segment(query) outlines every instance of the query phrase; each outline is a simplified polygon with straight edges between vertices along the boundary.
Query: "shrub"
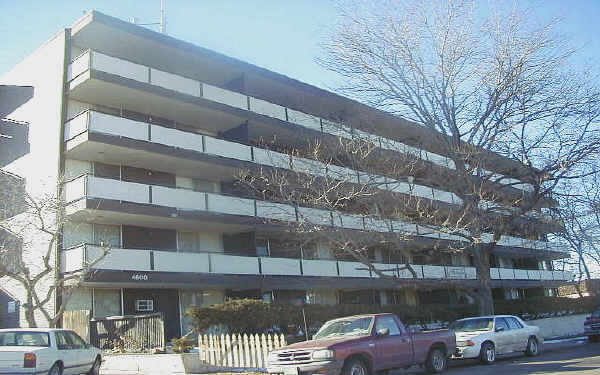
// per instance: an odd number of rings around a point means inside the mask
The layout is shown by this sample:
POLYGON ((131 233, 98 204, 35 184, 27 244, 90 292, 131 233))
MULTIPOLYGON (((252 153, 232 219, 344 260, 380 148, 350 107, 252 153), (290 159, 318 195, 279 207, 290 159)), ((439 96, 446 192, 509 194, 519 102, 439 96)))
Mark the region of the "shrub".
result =
MULTIPOLYGON (((230 333, 261 333, 273 330, 284 333, 294 333, 296 327, 304 327, 302 307, 285 304, 269 304, 258 300, 245 299, 231 301, 208 307, 191 309, 187 314, 193 318, 193 325, 198 332, 203 332, 213 326, 224 325, 228 327, 230 333)), ((477 306, 465 304, 454 305, 440 304, 432 304, 415 306, 401 305, 365 305, 353 304, 331 305, 315 305, 311 304, 304 307, 308 327, 313 331, 321 326, 325 321, 344 316, 372 313, 395 313, 406 325, 417 325, 424 327, 433 322, 451 322, 457 319, 478 315, 477 306)), ((588 297, 581 299, 575 299, 556 297, 533 297, 525 300, 495 301, 495 309, 497 314, 517 315, 526 320, 558 315, 592 312, 596 303, 596 297, 588 297)))

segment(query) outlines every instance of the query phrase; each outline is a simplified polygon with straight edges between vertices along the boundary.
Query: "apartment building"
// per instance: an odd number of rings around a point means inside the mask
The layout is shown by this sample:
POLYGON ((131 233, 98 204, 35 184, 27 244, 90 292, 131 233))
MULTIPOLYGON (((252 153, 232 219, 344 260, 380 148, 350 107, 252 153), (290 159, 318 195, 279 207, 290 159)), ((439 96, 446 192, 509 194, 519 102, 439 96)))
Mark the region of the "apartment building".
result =
MULTIPOLYGON (((61 31, 0 79, 0 83, 34 86, 34 98, 11 113, 10 119, 29 122, 29 151, 7 165, 6 169, 27 178, 28 189, 41 190, 59 182, 64 186, 65 214, 71 221, 64 226, 57 252, 61 273, 75 272, 98 256, 102 245, 111 247, 110 254, 95 264, 82 289, 69 300, 69 309, 87 309, 97 317, 160 311, 166 316, 168 337, 180 336, 190 327, 184 312, 189 306, 217 304, 227 298, 250 297, 279 302, 304 300, 309 303, 452 303, 465 297, 446 288, 425 293, 403 290, 398 282, 378 277, 356 261, 338 258, 327 243, 311 243, 291 248, 268 219, 292 221, 310 217, 324 225, 362 231, 385 231, 395 224, 419 238, 419 223, 384 223, 376 218, 329 212, 312 207, 297 207, 236 194, 235 184, 237 171, 259 167, 289 169, 311 160, 283 153, 299 139, 342 136, 331 113, 343 113, 349 124, 367 115, 382 123, 371 135, 383 148, 415 154, 423 162, 452 171, 453 163, 433 145, 416 144, 414 140, 426 138, 422 128, 321 89, 92 10, 68 28, 61 31), (266 148, 263 140, 276 140, 276 147, 266 148)), ((496 298, 514 298, 551 292, 572 277, 569 273, 552 269, 552 261, 569 255, 547 242, 504 235, 494 252, 491 274, 496 298)), ((439 256, 411 259, 420 280, 455 279, 475 283, 476 274, 468 256, 439 256)), ((394 188, 398 191, 455 205, 457 197, 441 187, 408 183, 394 188)), ((397 266, 405 260, 382 250, 372 253, 373 260, 401 279, 412 277, 397 266)), ((360 179, 360 174, 341 165, 306 173, 342 173, 360 179)), ((529 189, 525 182, 516 188, 529 189)))

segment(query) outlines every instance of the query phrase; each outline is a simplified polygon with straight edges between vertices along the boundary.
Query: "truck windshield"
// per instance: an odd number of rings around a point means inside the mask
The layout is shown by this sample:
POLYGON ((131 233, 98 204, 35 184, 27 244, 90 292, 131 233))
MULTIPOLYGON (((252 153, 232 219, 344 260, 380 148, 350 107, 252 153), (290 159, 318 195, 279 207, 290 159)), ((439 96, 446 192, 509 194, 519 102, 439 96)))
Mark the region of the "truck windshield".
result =
POLYGON ((315 334, 314 339, 317 340, 327 338, 347 336, 358 336, 369 335, 373 319, 372 317, 367 317, 365 318, 360 318, 337 320, 327 323, 315 334))
POLYGON ((44 332, 13 331, 6 331, 4 332, 0 332, 0 346, 34 346, 49 347, 49 337, 48 333, 44 332))
POLYGON ((479 331, 486 330, 491 330, 493 327, 493 318, 475 318, 473 319, 468 319, 460 320, 456 321, 450 325, 449 329, 459 332, 479 331))

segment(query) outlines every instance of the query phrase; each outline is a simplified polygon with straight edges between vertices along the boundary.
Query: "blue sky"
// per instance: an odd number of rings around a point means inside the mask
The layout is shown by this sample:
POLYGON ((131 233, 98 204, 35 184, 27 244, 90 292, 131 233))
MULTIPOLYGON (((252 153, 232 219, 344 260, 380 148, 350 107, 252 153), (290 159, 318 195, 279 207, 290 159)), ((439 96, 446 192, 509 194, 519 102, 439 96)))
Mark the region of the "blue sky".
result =
MULTIPOLYGON (((313 60, 319 53, 318 42, 326 37, 326 32, 337 16, 331 0, 166 0, 167 20, 167 31, 169 35, 228 55, 321 87, 327 88, 335 84, 336 77, 320 68, 313 60)), ((0 75, 8 70, 63 27, 68 27, 86 11, 92 9, 126 20, 135 16, 140 23, 159 22, 160 0, 74 0, 68 1, 42 0, 0 0, 0 33, 3 37, 0 52, 0 75)), ((600 61, 600 25, 598 21, 600 14, 600 1, 590 0, 547 0, 528 3, 535 7, 539 17, 561 16, 564 20, 562 31, 569 35, 577 46, 583 48, 584 56, 600 61)), ((148 26, 157 31, 159 26, 148 26)))

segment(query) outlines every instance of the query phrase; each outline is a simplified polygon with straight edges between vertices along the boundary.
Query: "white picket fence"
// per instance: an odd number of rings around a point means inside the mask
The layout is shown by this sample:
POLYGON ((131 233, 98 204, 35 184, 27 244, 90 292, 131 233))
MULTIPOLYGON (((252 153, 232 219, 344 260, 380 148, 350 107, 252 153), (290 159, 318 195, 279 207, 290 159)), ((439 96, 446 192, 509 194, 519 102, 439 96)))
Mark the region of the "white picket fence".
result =
POLYGON ((262 369, 266 368, 267 356, 269 352, 286 345, 285 335, 269 334, 256 334, 252 335, 242 334, 228 334, 226 335, 199 335, 198 339, 198 343, 200 359, 206 363, 214 366, 234 368, 247 368, 262 369))

